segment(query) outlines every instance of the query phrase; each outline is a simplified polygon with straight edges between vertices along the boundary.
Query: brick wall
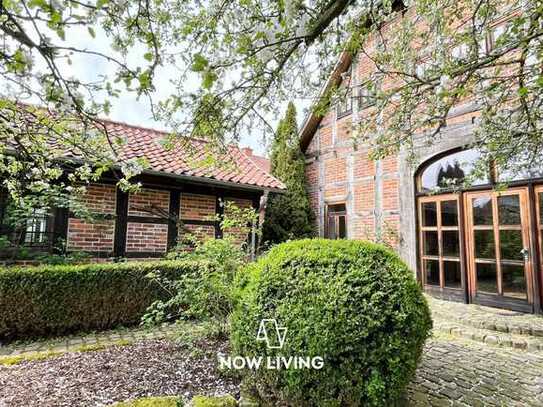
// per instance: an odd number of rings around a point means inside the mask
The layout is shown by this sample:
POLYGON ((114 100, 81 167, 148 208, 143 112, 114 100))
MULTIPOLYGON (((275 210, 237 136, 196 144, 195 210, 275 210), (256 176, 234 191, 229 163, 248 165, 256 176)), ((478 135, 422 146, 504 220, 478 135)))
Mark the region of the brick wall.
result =
POLYGON ((216 209, 216 196, 191 194, 181 193, 180 212, 180 217, 184 220, 206 220, 215 215, 216 209))
POLYGON ((71 216, 68 220, 67 248, 74 251, 105 252, 113 252, 113 247, 115 224, 114 216, 116 207, 116 190, 114 185, 93 184, 88 186, 85 195, 81 198, 81 202, 87 209, 103 218, 93 222, 85 221, 71 216))
POLYGON ((212 221, 216 214, 216 197, 211 195, 205 195, 181 193, 180 204, 180 215, 181 219, 184 223, 183 228, 180 228, 178 235, 178 241, 182 241, 184 237, 188 234, 195 236, 200 241, 204 241, 215 237, 215 228, 214 224, 190 224, 190 221, 212 221))
POLYGON ((215 226, 211 225, 201 225, 185 224, 184 227, 185 230, 179 230, 179 238, 181 238, 187 233, 189 233, 197 238, 201 242, 211 239, 215 238, 215 226))
POLYGON ((168 216, 169 208, 169 203, 170 193, 166 191, 152 189, 142 188, 137 193, 129 195, 128 216, 162 217, 168 216))
POLYGON ((153 224, 147 223, 129 222, 127 225, 127 229, 126 252, 164 253, 167 249, 168 225, 166 224, 153 224))

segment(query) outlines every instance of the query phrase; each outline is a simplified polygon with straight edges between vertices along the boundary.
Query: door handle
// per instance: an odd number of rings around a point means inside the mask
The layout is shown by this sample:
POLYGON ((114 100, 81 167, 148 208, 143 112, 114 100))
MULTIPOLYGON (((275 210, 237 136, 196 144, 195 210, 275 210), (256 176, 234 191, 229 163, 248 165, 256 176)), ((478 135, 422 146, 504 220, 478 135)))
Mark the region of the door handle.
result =
POLYGON ((520 251, 520 255, 521 253, 525 261, 528 261, 529 259, 529 255, 530 253, 528 249, 524 248, 520 251))

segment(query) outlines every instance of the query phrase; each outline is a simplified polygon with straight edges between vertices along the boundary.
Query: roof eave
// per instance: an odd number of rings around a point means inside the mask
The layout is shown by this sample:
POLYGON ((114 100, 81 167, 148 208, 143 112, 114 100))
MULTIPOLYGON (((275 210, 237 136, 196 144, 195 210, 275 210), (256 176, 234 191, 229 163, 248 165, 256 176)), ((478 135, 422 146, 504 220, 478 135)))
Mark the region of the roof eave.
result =
POLYGON ((338 85, 341 81, 341 74, 347 71, 352 61, 352 55, 347 51, 343 51, 340 56, 326 83, 325 83, 311 107, 309 113, 304 122, 299 132, 300 145, 303 152, 306 150, 323 117, 324 116, 319 115, 314 112, 314 108, 320 99, 334 86, 338 85))
POLYGON ((185 175, 165 172, 161 171, 153 170, 145 170, 141 173, 145 174, 158 176, 162 176, 185 181, 195 182, 207 184, 211 184, 217 186, 256 191, 264 191, 280 193, 284 193, 287 191, 285 189, 247 184, 226 181, 222 181, 211 178, 206 177, 185 175))

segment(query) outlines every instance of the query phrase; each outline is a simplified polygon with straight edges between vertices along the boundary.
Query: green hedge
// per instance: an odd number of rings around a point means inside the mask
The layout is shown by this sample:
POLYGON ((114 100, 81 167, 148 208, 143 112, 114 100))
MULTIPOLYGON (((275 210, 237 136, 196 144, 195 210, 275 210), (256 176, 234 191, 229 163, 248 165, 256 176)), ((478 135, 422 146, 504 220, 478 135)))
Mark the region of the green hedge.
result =
MULTIPOLYGON (((264 405, 317 406, 393 406, 401 397, 415 370, 431 325, 430 311, 412 272, 389 248, 369 242, 313 239, 296 241, 278 245, 257 262, 249 265, 238 274, 235 310, 231 320, 231 337, 235 353, 244 357, 263 356, 294 356, 321 357, 325 360, 322 369, 260 369, 248 372, 245 377, 246 387, 262 400, 264 405), (275 319, 280 326, 287 328, 283 349, 271 349, 263 342, 256 340, 262 319, 275 319)), ((272 325, 271 337, 277 345, 272 325)))
POLYGON ((137 323, 153 301, 164 298, 169 294, 153 279, 147 278, 150 273, 156 273, 172 279, 179 275, 213 267, 210 263, 201 261, 155 261, 151 262, 108 263, 70 266, 71 265, 55 266, 0 268, 0 338, 9 339, 39 336, 59 335, 77 331, 102 330, 121 325, 128 325, 137 323))

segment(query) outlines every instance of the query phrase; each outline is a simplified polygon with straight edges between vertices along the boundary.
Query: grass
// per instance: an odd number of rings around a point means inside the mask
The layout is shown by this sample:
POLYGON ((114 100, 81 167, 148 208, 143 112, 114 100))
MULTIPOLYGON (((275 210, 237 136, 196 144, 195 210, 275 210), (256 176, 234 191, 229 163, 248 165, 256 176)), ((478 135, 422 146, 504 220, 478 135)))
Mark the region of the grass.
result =
POLYGON ((185 405, 182 399, 178 397, 146 397, 130 401, 121 402, 113 404, 112 407, 181 407, 185 405))
POLYGON ((9 366, 15 365, 27 361, 33 361, 42 360, 59 356, 63 354, 63 352, 49 351, 42 352, 37 352, 29 353, 24 355, 6 356, 0 358, 0 365, 9 366))

